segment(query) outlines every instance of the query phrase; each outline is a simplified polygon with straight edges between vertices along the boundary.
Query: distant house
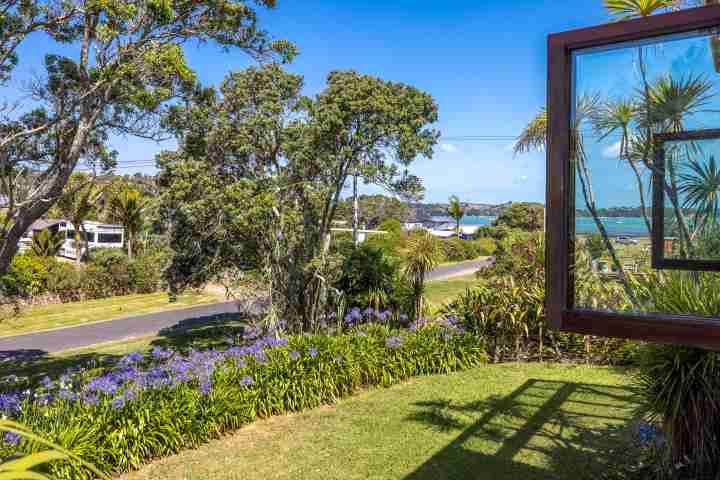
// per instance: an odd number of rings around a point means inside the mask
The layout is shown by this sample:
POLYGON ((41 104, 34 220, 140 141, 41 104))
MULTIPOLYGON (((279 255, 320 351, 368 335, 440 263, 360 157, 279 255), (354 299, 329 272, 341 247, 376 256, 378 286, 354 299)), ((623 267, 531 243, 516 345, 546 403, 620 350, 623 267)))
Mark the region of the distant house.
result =
MULTIPOLYGON (((48 230, 53 233, 59 232, 63 232, 65 240, 60 250, 59 255, 67 258, 76 259, 76 254, 75 231, 73 226, 69 221, 62 219, 47 219, 34 222, 19 242, 20 251, 23 252, 30 248, 33 236, 43 230, 48 230)), ((102 248, 122 248, 124 243, 124 228, 119 225, 106 224, 88 221, 83 223, 83 231, 81 234, 87 249, 102 248)))

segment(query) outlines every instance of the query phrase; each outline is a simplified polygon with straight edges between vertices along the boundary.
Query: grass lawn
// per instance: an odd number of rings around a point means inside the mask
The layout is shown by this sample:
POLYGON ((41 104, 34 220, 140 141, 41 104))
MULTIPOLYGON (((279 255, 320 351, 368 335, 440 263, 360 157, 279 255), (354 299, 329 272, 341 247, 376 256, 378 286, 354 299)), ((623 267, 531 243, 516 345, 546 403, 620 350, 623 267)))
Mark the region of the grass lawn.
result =
POLYGON ((477 285, 479 282, 474 273, 468 275, 455 277, 445 280, 429 281, 426 285, 426 298, 431 305, 436 307, 447 303, 466 290, 471 287, 477 285))
POLYGON ((0 336, 9 336, 32 332, 65 327, 99 321, 109 320, 118 318, 222 301, 224 298, 215 293, 199 292, 192 292, 181 295, 176 303, 169 303, 166 291, 152 294, 141 294, 54 305, 32 306, 24 309, 18 317, 4 320, 0 322, 0 336))
POLYGON ((334 405, 297 414, 259 421, 235 433, 194 450, 160 460, 122 478, 126 480, 226 479, 263 480, 290 479, 394 479, 417 480, 443 479, 536 480, 540 479, 571 480, 606 478, 609 471, 633 457, 630 441, 634 405, 627 372, 619 369, 584 366, 529 364, 504 364, 488 366, 450 375, 419 378, 388 389, 373 389, 334 405))

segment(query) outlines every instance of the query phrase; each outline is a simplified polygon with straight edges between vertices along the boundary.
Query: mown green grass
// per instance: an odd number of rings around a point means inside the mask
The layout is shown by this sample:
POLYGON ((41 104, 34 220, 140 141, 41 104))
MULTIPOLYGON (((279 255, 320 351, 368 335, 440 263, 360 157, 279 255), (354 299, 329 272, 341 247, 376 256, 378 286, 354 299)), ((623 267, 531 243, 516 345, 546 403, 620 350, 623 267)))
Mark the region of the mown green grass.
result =
POLYGON ((388 389, 373 389, 329 407, 320 408, 294 415, 276 417, 257 422, 225 438, 156 462, 121 478, 127 480, 187 480, 374 479, 479 479, 502 480, 531 479, 575 480, 603 478, 634 455, 630 443, 634 405, 627 371, 603 367, 531 364, 503 364, 482 367, 457 374, 419 378, 388 389))
POLYGON ((74 326, 88 323, 168 310, 222 301, 222 297, 216 293, 196 292, 189 292, 179 296, 177 302, 170 303, 166 292, 131 295, 103 299, 54 305, 33 306, 25 308, 19 316, 0 321, 0 336, 9 336, 38 331, 74 326))
POLYGON ((438 307, 449 302, 459 295, 463 293, 469 288, 478 285, 480 281, 476 277, 475 273, 443 280, 431 281, 426 284, 426 300, 434 307, 438 307))

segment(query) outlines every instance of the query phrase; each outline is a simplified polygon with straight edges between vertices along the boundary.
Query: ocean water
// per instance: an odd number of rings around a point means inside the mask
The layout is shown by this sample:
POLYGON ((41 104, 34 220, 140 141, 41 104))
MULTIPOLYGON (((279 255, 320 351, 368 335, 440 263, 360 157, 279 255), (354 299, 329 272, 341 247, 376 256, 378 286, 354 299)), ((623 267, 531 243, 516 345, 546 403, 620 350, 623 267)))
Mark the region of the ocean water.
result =
MULTIPOLYGON (((649 235, 648 231, 643 219, 639 217, 623 217, 611 218, 603 217, 601 220, 610 236, 617 236, 619 235, 637 237, 649 235)), ((576 219, 576 234, 582 235, 598 233, 597 227, 593 219, 589 217, 580 217, 576 219)), ((462 223, 466 225, 491 225, 496 217, 488 216, 465 216, 462 223)))

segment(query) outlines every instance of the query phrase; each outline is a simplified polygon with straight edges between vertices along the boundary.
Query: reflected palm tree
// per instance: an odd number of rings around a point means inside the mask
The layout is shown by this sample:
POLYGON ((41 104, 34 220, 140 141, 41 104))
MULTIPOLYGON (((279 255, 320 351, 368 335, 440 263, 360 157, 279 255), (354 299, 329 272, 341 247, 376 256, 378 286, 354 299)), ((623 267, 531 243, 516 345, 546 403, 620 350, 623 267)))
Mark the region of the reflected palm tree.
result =
POLYGON ((620 140, 618 157, 622 161, 626 161, 633 171, 637 184, 642 215, 649 233, 653 230, 647 212, 641 160, 636 154, 631 154, 633 142, 637 141, 631 134, 631 126, 640 110, 639 104, 631 100, 622 99, 604 102, 593 115, 592 120, 593 126, 600 136, 599 141, 604 140, 611 135, 620 132, 620 140))
POLYGON ((679 191, 685 198, 683 207, 694 211, 694 235, 706 229, 717 225, 718 212, 720 208, 720 172, 714 156, 710 156, 707 163, 700 162, 695 158, 690 159, 687 166, 689 171, 679 176, 679 191))
MULTIPOLYGON (((570 161, 573 169, 577 171, 577 177, 580 183, 585 206, 590 213, 601 236, 605 247, 617 272, 618 278, 631 301, 637 306, 636 298, 616 251, 603 222, 599 216, 592 184, 590 170, 588 166, 581 126, 597 115, 598 107, 601 103, 598 95, 583 95, 577 99, 574 118, 571 127, 571 142, 570 161)), ((519 154, 534 150, 541 150, 546 148, 548 120, 547 112, 544 108, 524 129, 514 147, 515 154, 519 154)))

